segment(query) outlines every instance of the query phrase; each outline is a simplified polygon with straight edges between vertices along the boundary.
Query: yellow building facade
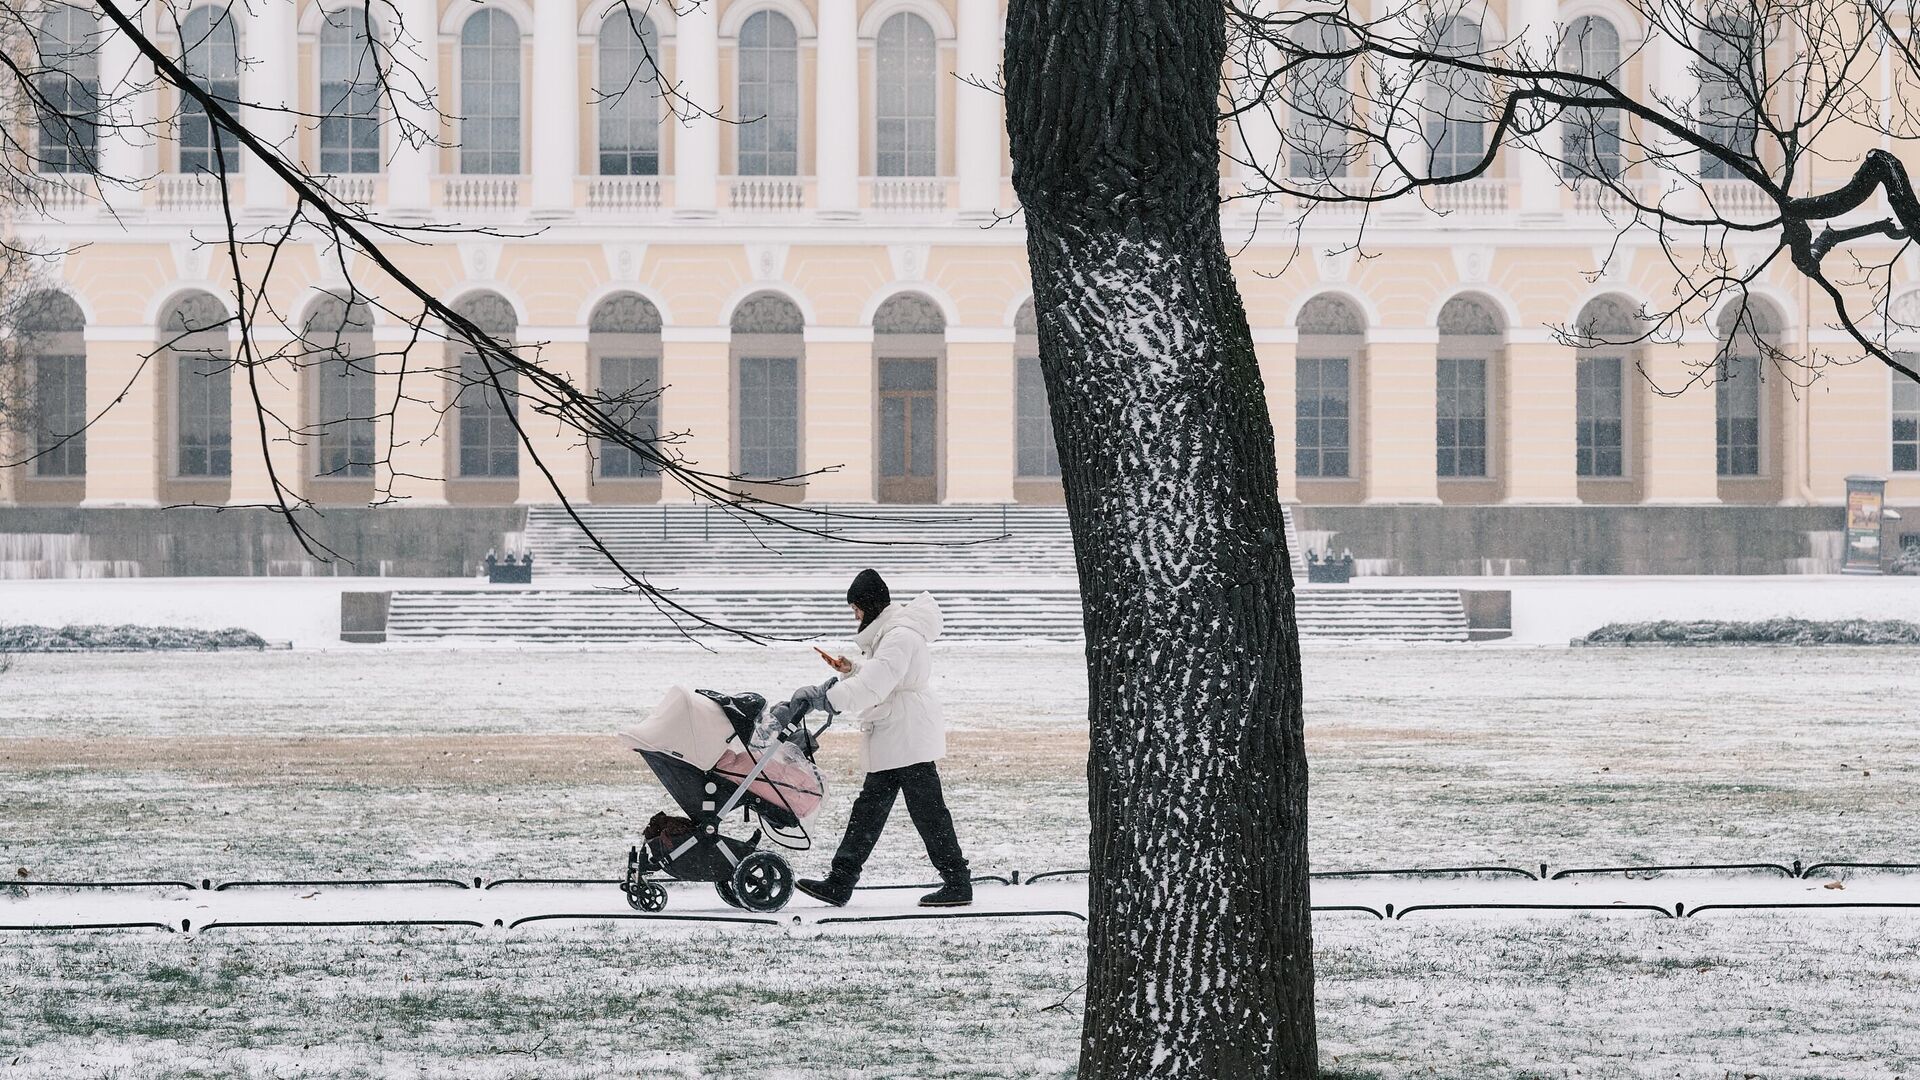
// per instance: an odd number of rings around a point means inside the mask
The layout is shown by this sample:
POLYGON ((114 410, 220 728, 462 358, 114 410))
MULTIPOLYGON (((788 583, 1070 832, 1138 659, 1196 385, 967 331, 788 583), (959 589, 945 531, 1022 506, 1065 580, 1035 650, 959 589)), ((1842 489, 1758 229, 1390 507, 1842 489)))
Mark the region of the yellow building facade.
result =
MULTIPOLYGON (((188 16, 181 33, 154 31, 213 81, 225 78, 254 124, 379 218, 468 229, 385 245, 410 276, 584 388, 664 387, 633 423, 677 436, 681 455, 711 473, 809 477, 777 497, 835 502, 1058 502, 1059 484, 1038 376, 1023 232, 1011 188, 1000 99, 968 80, 994 81, 1004 15, 996 0, 715 0, 675 16, 669 5, 568 0, 399 1, 407 27, 427 27, 409 65, 440 110, 409 98, 354 106, 336 123, 298 122, 274 103, 319 115, 342 100, 340 69, 386 29, 342 7, 258 1, 188 16), (439 140, 415 146, 398 119, 439 140), (676 117, 712 103, 723 119, 676 117)), ((1685 384, 1723 348, 1707 329, 1632 349, 1575 351, 1554 331, 1662 304, 1674 285, 1665 256, 1535 162, 1510 159, 1491 176, 1367 214, 1363 257, 1348 251, 1361 215, 1329 205, 1297 224, 1270 204, 1230 203, 1225 214, 1276 429, 1282 495, 1309 506, 1836 506, 1849 473, 1887 474, 1889 504, 1920 504, 1920 396, 1872 363, 1828 366, 1809 382, 1751 366, 1735 387, 1685 384)), ((245 356, 238 334, 181 342, 182 312, 234 310, 219 188, 201 175, 213 136, 180 119, 171 138, 100 137, 105 172, 151 179, 96 199, 90 181, 51 171, 15 229, 61 250, 54 287, 69 300, 40 336, 57 356, 39 364, 47 431, 17 438, 13 458, 50 438, 61 446, 0 474, 0 504, 59 507, 261 504, 271 497, 266 462, 316 505, 501 506, 555 502, 547 471, 569 499, 608 505, 691 499, 637 462, 523 414, 544 469, 448 380, 403 380, 380 363, 330 384, 325 364, 265 366, 254 381, 193 366, 207 355, 245 356), (269 416, 268 451, 252 428, 257 396, 269 416)), ((364 353, 461 362, 451 345, 417 341, 398 291, 373 265, 301 232, 281 250, 267 296, 285 327, 332 326, 364 353), (343 313, 337 299, 352 287, 375 303, 343 313)), ((1845 350, 1806 287, 1785 273, 1753 290, 1762 331, 1787 352, 1845 350)), ((1603 16, 1631 50, 1642 32, 1619 4, 1515 0, 1478 10, 1482 32, 1603 16)), ((261 163, 238 154, 233 208, 244 224, 283 222, 292 203, 261 163)), ((119 34, 101 34, 100 82, 143 67, 119 34)), ((282 351, 294 333, 255 321, 255 351, 282 351)), ((125 107, 172 118, 179 105, 163 92, 125 107)), ((1672 79, 1647 49, 1627 77, 1672 79)), ((1258 155, 1262 134, 1238 130, 1236 146, 1258 155)))

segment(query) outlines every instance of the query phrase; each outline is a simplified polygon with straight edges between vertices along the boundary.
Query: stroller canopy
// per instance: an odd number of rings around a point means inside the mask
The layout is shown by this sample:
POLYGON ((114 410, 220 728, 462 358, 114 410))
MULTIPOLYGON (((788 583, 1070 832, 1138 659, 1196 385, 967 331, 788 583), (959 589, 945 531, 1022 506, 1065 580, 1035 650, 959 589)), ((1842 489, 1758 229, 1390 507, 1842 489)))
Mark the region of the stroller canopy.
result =
POLYGON ((727 743, 736 733, 718 702, 684 687, 673 687, 643 721, 621 735, 634 749, 664 753, 686 762, 703 771, 712 769, 728 749, 727 743))

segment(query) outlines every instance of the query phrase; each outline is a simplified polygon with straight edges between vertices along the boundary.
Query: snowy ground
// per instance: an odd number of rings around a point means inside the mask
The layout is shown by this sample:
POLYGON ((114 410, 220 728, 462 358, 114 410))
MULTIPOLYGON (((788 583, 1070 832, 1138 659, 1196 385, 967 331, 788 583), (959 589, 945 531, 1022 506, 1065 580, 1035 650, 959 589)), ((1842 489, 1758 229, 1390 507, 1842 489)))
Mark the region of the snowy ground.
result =
MULTIPOLYGON (((597 923, 463 930, 250 931, 0 936, 0 1078, 90 1075, 641 1076, 1062 1076, 1074 1054, 1082 927, 1071 919, 881 928, 820 925, 812 907, 802 925, 709 929, 597 923)), ((614 877, 638 826, 667 799, 611 734, 673 682, 776 694, 820 675, 809 651, 670 647, 628 650, 366 649, 188 656, 24 656, 0 681, 0 865, 38 878, 614 877)), ((1918 859, 1911 829, 1920 805, 1920 716, 1907 689, 1918 652, 1903 650, 1586 650, 1465 647, 1315 650, 1307 656, 1316 869, 1501 862, 1519 866, 1918 859)), ((1912 1078, 1920 1051, 1910 1009, 1920 990, 1920 917, 1771 915, 1518 919, 1437 915, 1391 922, 1334 914, 1317 921, 1327 1064, 1343 1077, 1912 1078)), ((944 771, 963 840, 981 873, 1069 868, 1085 863, 1084 684, 1076 649, 973 646, 937 650, 938 683, 956 729, 944 771)), ((924 857, 903 817, 882 843, 870 881, 924 880, 924 857)), ((853 744, 830 736, 823 759, 841 788, 818 824, 830 848, 848 801, 853 744)), ((1764 885, 1825 899, 1913 885, 1858 879, 1837 895, 1817 881, 1764 885)), ((711 894, 677 889, 672 910, 699 911, 711 894)), ((854 910, 889 911, 900 899, 871 893, 854 910)), ((824 868, 824 852, 795 857, 803 874, 824 868)))
MULTIPOLYGON (((1810 575, 1762 577, 1374 577, 1354 579, 1353 587, 1510 590, 1513 599, 1514 643, 1561 645, 1608 622, 1660 619, 1865 618, 1920 618, 1920 577, 1810 575)), ((171 578, 80 580, 0 580, 0 623, 142 623, 217 629, 237 624, 275 642, 306 648, 339 646, 340 592, 487 587, 479 579, 322 578, 171 578)), ((1073 578, 943 578, 906 576, 893 583, 898 595, 955 585, 976 589, 1009 586, 1073 588, 1073 578)), ((779 589, 816 589, 837 596, 846 586, 843 578, 784 577, 758 579, 736 577, 721 579, 686 578, 669 583, 683 589, 752 587, 757 579, 779 589)), ((594 587, 587 579, 543 578, 536 587, 594 587)))

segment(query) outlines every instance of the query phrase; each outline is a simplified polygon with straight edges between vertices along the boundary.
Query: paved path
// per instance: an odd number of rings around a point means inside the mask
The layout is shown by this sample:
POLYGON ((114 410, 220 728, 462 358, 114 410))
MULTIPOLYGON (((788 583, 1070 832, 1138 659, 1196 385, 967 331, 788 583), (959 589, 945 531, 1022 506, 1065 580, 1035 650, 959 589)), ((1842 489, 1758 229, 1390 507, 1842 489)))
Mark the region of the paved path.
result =
MULTIPOLYGON (((1002 918, 1085 917, 1087 896, 1084 878, 1068 878, 1016 885, 981 883, 972 908, 933 913, 914 906, 920 887, 862 889, 847 908, 833 909, 799 896, 782 912, 760 915, 726 907, 707 884, 671 883, 667 910, 650 918, 632 910, 614 884, 547 885, 502 883, 490 888, 420 885, 364 887, 278 885, 213 889, 149 886, 70 888, 29 885, 26 898, 0 899, 0 926, 11 930, 132 924, 188 932, 253 923, 327 924, 420 921, 521 929, 615 917, 659 922, 743 919, 787 926, 896 921, 938 915, 1002 918)), ((1615 875, 1547 882, 1513 877, 1403 878, 1316 881, 1312 889, 1316 911, 1366 918, 1553 917, 1607 912, 1644 917, 1734 917, 1744 911, 1782 910, 1819 914, 1920 914, 1920 874, 1859 873, 1834 888, 1832 880, 1742 874, 1672 874, 1646 878, 1615 875)))

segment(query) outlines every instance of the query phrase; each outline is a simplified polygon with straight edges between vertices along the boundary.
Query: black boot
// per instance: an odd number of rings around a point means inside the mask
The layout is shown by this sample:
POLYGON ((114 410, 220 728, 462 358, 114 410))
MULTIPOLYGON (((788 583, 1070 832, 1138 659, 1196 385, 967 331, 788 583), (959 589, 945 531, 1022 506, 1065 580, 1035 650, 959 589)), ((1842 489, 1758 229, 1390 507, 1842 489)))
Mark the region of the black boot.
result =
POLYGON ((973 900, 973 891, 970 881, 964 878, 949 881, 936 891, 922 896, 919 901, 920 907, 957 907, 970 905, 973 900))
POLYGON ((830 877, 824 880, 812 879, 801 879, 796 882, 796 888, 806 895, 831 906, 838 907, 845 906, 850 900, 853 890, 852 884, 841 884, 830 877))

